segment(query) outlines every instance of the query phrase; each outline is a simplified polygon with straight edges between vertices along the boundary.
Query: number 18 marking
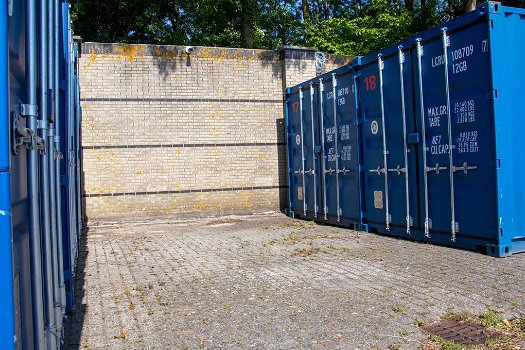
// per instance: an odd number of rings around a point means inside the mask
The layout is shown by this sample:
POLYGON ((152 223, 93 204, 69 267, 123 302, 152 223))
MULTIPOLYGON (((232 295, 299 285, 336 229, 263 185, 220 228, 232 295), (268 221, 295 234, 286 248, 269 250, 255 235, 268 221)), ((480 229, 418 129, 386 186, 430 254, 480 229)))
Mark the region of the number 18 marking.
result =
POLYGON ((372 75, 367 77, 364 80, 366 88, 366 91, 376 90, 376 76, 374 75, 372 75))

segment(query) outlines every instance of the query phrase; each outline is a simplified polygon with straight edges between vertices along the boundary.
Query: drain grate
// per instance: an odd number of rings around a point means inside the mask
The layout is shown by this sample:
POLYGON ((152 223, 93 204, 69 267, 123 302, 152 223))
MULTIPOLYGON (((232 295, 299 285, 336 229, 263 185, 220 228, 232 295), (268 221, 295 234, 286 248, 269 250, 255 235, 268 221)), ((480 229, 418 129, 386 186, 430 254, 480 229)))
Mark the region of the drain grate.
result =
POLYGON ((483 344, 488 339, 497 337, 503 335, 500 333, 490 331, 480 325, 470 322, 450 320, 445 320, 426 326, 422 327, 422 329, 432 334, 453 342, 464 345, 472 345, 483 344))

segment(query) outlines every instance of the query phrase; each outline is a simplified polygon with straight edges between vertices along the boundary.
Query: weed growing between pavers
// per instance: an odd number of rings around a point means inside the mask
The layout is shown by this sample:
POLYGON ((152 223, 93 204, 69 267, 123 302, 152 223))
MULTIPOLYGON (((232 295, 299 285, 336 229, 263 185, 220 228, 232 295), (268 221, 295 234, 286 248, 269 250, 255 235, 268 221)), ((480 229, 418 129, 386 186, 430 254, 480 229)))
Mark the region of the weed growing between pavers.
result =
POLYGON ((486 328, 505 327, 506 325, 503 319, 493 310, 490 310, 480 315, 481 321, 481 325, 486 328))
POLYGON ((401 307, 397 306, 393 306, 392 309, 393 312, 396 313, 402 313, 403 311, 403 309, 401 307))
POLYGON ((433 342, 439 345, 441 350, 462 350, 466 349, 465 347, 452 341, 447 340, 441 337, 432 335, 431 338, 432 342, 433 342))
POLYGON ((321 249, 317 247, 308 247, 304 248, 297 248, 294 253, 294 255, 303 257, 307 257, 318 253, 321 252, 321 249))

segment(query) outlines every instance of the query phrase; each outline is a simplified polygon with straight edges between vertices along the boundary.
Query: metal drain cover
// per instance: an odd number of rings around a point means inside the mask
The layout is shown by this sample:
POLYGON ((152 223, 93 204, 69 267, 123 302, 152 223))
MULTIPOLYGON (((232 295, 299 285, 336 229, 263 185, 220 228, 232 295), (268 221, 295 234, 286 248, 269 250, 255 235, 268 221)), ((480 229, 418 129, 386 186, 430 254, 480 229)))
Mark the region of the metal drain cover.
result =
POLYGON ((503 335, 500 333, 490 331, 480 325, 470 322, 450 320, 445 320, 422 327, 422 329, 432 334, 453 342, 464 345, 472 345, 483 344, 488 339, 497 337, 503 335))

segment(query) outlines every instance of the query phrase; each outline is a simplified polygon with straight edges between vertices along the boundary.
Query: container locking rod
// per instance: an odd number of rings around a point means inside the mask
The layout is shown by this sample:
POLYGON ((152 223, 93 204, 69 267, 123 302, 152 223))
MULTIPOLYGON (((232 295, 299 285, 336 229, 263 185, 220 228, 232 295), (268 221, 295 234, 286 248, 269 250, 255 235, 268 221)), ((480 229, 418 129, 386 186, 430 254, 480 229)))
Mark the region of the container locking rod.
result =
POLYGON ((453 155, 453 150, 454 148, 452 136, 452 121, 450 97, 450 92, 448 66, 448 48, 450 45, 450 39, 447 33, 447 28, 442 28, 442 35, 443 42, 444 62, 445 86, 446 95, 447 109, 448 122, 447 123, 448 130, 449 168, 450 194, 451 227, 451 241, 456 242, 456 235, 455 206, 454 170, 453 155))
POLYGON ((324 106, 323 95, 324 87, 322 77, 319 80, 319 99, 320 109, 319 107, 320 114, 319 116, 321 124, 321 143, 323 151, 323 157, 321 158, 322 178, 323 186, 322 190, 323 196, 323 203, 324 219, 327 220, 328 209, 327 205, 326 182, 326 168, 325 161, 326 157, 324 152, 325 146, 325 139, 324 134, 325 136, 324 123, 324 106))
MULTIPOLYGON (((307 172, 311 175, 315 175, 316 159, 315 161, 316 156, 315 147, 316 142, 315 141, 315 136, 314 129, 315 131, 314 118, 314 96, 315 90, 312 83, 310 83, 310 110, 311 124, 312 146, 312 165, 313 169, 311 169, 307 172)), ((317 217, 318 212, 317 193, 317 182, 314 178, 313 182, 314 208, 314 217, 317 217)))
POLYGON ((399 164, 396 169, 399 176, 401 172, 405 173, 405 186, 406 208, 406 231, 409 236, 410 234, 411 221, 410 218, 410 195, 408 165, 408 154, 407 135, 406 108, 405 103, 404 72, 404 68, 405 56, 403 52, 403 46, 398 46, 399 54, 400 80, 401 103, 402 111, 403 130, 403 134, 404 160, 404 166, 402 169, 399 164))
POLYGON ((389 199, 389 193, 388 172, 384 170, 388 168, 388 154, 386 136, 385 108, 384 102, 383 79, 383 74, 384 64, 381 53, 378 56, 379 84, 380 90, 381 116, 382 126, 383 152, 383 161, 384 165, 382 170, 384 175, 385 204, 385 212, 386 230, 390 232, 390 224, 389 199))
POLYGON ((337 99, 336 95, 337 89, 337 83, 336 74, 332 72, 332 76, 333 110, 333 121, 335 132, 334 138, 335 154, 335 163, 336 189, 337 211, 337 221, 340 222, 342 213, 342 210, 340 206, 340 197, 339 174, 339 164, 338 135, 337 112, 337 99))
POLYGON ((304 143, 304 139, 303 116, 303 94, 302 87, 299 88, 300 116, 300 123, 301 141, 302 169, 301 173, 302 177, 302 185, 304 193, 303 194, 303 213, 305 217, 307 215, 306 200, 305 176, 304 167, 305 169, 305 160, 304 143))
POLYGON ((421 38, 416 39, 417 50, 418 72, 419 88, 420 116, 421 120, 422 140, 422 146, 423 154, 422 152, 423 163, 425 170, 423 173, 424 187, 424 200, 425 212, 424 229, 424 233, 427 238, 430 238, 430 232, 431 220, 429 217, 429 209, 428 186, 428 176, 427 157, 427 153, 428 149, 426 145, 426 120, 425 116, 424 93, 423 84, 422 65, 423 47, 421 44, 421 38))

